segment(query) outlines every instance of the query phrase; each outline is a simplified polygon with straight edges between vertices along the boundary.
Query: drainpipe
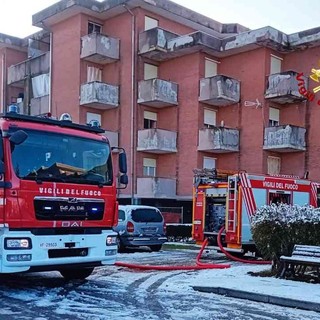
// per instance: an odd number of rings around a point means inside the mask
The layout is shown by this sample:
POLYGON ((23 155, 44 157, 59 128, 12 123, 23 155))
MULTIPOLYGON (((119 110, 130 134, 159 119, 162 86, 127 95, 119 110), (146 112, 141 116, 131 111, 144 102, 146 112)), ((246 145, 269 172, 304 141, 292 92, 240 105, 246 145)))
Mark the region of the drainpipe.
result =
MULTIPOLYGON (((50 41, 49 39, 50 45, 49 62, 49 106, 49 110, 48 110, 51 115, 52 113, 52 54, 53 56, 52 49, 53 47, 52 42, 53 38, 53 34, 54 33, 50 32, 50 41)), ((56 116, 58 116, 57 114, 56 116)))
POLYGON ((6 90, 6 81, 5 64, 5 55, 6 54, 2 53, 1 66, 1 79, 2 83, 1 90, 1 110, 3 113, 6 109, 6 98, 5 94, 6 90))
POLYGON ((135 178, 136 159, 135 154, 135 139, 134 141, 135 133, 134 119, 135 91, 135 65, 136 61, 135 46, 135 16, 131 10, 125 5, 122 6, 128 11, 132 18, 131 19, 131 111, 130 132, 131 138, 130 136, 131 159, 130 163, 131 171, 131 204, 135 204, 135 187, 136 183, 135 178))

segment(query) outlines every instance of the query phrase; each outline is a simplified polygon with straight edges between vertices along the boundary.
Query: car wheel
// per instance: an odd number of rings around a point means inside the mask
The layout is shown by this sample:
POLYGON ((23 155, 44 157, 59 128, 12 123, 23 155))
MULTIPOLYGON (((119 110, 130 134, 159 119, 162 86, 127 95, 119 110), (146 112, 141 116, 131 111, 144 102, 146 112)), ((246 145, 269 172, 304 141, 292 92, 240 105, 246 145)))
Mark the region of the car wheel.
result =
POLYGON ((117 245, 118 253, 121 253, 125 251, 125 246, 123 245, 121 240, 119 236, 117 236, 117 245))
POLYGON ((81 280, 85 279, 93 273, 94 268, 92 267, 88 268, 73 268, 63 269, 59 270, 60 274, 67 280, 81 280))
POLYGON ((163 245, 154 245, 150 246, 150 248, 153 252, 157 252, 161 250, 162 246, 163 245))

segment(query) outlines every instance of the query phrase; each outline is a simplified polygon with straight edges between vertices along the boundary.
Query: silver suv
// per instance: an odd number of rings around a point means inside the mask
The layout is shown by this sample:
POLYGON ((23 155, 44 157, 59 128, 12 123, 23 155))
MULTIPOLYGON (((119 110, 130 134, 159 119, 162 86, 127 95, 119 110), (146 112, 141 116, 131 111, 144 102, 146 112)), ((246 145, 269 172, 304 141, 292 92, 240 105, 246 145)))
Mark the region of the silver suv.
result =
POLYGON ((167 238, 165 234, 165 225, 163 217, 160 211, 156 207, 137 205, 120 205, 119 207, 118 226, 113 228, 118 234, 118 251, 121 252, 127 247, 131 247, 148 246, 153 251, 160 251, 163 243, 167 241, 167 238))

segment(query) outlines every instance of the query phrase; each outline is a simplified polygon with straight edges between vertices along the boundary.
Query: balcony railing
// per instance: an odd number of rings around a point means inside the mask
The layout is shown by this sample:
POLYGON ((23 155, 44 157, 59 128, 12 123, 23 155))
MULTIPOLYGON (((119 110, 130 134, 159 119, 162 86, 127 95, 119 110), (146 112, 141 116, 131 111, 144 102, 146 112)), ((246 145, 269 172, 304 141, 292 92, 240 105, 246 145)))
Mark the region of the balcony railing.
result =
MULTIPOLYGON (((291 103, 300 102, 306 99, 304 96, 299 93, 299 88, 298 84, 299 82, 296 78, 299 73, 292 71, 287 71, 280 73, 269 75, 267 81, 267 86, 265 94, 265 98, 277 103, 284 104, 291 103)), ((305 77, 301 76, 304 82, 304 87, 307 88, 307 82, 305 77)))
POLYGON ((269 150, 279 152, 290 152, 305 151, 306 147, 305 136, 306 130, 307 129, 291 125, 283 125, 281 126, 269 127, 265 128, 264 133, 264 143, 263 150, 269 150))
POLYGON ((160 60, 165 60, 168 55, 167 52, 167 45, 168 41, 172 39, 177 37, 177 35, 159 28, 154 28, 143 32, 139 34, 139 54, 150 59, 157 60, 162 61, 160 60))
POLYGON ((34 77, 38 75, 43 74, 49 73, 50 69, 50 54, 51 53, 47 52, 34 58, 29 59, 17 64, 13 65, 8 68, 7 83, 8 85, 13 84, 19 84, 23 85, 24 80, 28 77, 34 77))
POLYGON ((198 151, 203 151, 217 153, 239 152, 239 130, 234 129, 222 128, 217 128, 211 129, 199 129, 199 138, 198 151))
POLYGON ((172 131, 165 130, 159 129, 147 129, 143 130, 138 130, 138 143, 137 150, 146 152, 163 154, 161 153, 173 153, 177 152, 177 147, 176 149, 177 143, 176 144, 177 137, 177 133, 172 131))
POLYGON ((100 64, 105 64, 114 62, 119 60, 119 47, 120 43, 119 39, 112 38, 99 33, 92 33, 81 38, 82 45, 81 48, 81 59, 92 62, 100 64))
POLYGON ((49 103, 50 95, 46 95, 41 97, 33 98, 31 99, 30 108, 30 115, 36 116, 49 113, 49 103))
POLYGON ((199 101, 203 103, 215 106, 222 106, 231 105, 240 102, 240 83, 238 80, 222 75, 217 75, 212 77, 200 79, 200 94, 199 101))
POLYGON ((178 84, 172 82, 159 79, 150 79, 148 80, 143 80, 138 83, 138 103, 141 104, 154 107, 159 108, 170 106, 174 106, 178 105, 178 84))
POLYGON ((137 178, 137 196, 143 198, 169 198, 173 199, 176 198, 176 181, 175 179, 155 177, 144 177, 140 178, 137 178))
POLYGON ((89 82, 91 83, 82 84, 80 92, 80 105, 91 107, 104 110, 107 109, 115 108, 119 106, 119 87, 100 82, 89 82))
POLYGON ((221 44, 221 40, 202 31, 196 31, 188 34, 180 35, 158 28, 154 28, 139 34, 139 54, 147 58, 157 61, 163 61, 201 51, 206 53, 215 55, 216 53, 220 51, 221 44))

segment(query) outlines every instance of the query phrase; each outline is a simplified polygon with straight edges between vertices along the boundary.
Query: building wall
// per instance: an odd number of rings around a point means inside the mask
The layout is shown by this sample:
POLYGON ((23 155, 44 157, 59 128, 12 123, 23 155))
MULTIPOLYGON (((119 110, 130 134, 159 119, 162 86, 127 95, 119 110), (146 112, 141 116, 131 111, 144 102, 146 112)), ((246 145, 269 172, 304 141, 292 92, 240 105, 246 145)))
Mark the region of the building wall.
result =
POLYGON ((79 122, 80 118, 79 104, 80 80, 80 53, 81 19, 80 15, 76 15, 76 16, 52 26, 52 31, 53 35, 52 40, 52 109, 52 115, 59 117, 62 113, 67 112, 72 116, 73 121, 79 122))
MULTIPOLYGON (((180 35, 185 35, 196 30, 154 13, 149 12, 141 8, 136 8, 131 10, 134 15, 134 21, 130 12, 125 12, 106 20, 101 20, 86 14, 79 14, 51 26, 53 34, 52 41, 53 62, 52 67, 52 115, 57 116, 68 111, 76 122, 85 123, 88 112, 102 115, 102 128, 119 133, 119 145, 126 149, 129 168, 129 187, 119 193, 128 198, 136 194, 136 177, 143 177, 143 158, 152 158, 157 160, 157 177, 177 179, 177 197, 191 197, 193 176, 192 169, 202 167, 204 157, 211 157, 216 159, 217 168, 236 171, 243 170, 254 173, 267 173, 267 160, 269 156, 281 158, 281 174, 287 174, 303 176, 307 170, 310 174, 309 178, 320 181, 320 173, 317 167, 320 144, 318 134, 320 107, 317 102, 320 97, 320 91, 314 101, 281 105, 264 99, 267 77, 270 72, 270 58, 272 54, 282 58, 282 71, 292 70, 309 74, 312 68, 317 68, 320 52, 318 48, 314 48, 285 54, 263 47, 225 57, 220 57, 200 51, 160 62, 148 59, 138 54, 138 44, 139 34, 144 31, 144 20, 146 15, 159 21, 158 27, 180 35), (205 73, 205 57, 218 61, 218 73, 239 80, 241 97, 240 102, 232 105, 216 107, 199 102, 199 82, 205 73), (269 107, 279 108, 280 112, 279 125, 287 124, 307 128, 307 152, 275 152, 263 150, 264 131, 269 125, 269 107), (203 128, 203 116, 205 108, 217 111, 217 125, 223 124, 227 128, 240 130, 240 151, 231 153, 201 152, 197 150, 199 129, 203 128), (178 84, 178 106, 155 108, 137 103, 138 95, 137 82, 144 79, 144 63, 150 63, 158 66, 158 79, 174 82, 178 84), (87 34, 88 20, 103 25, 103 34, 120 40, 120 60, 106 65, 80 60, 81 37, 87 34), (87 82, 87 69, 89 65, 102 69, 102 82, 120 86, 120 106, 112 109, 98 109, 79 105, 80 85, 87 82), (177 132, 177 153, 161 154, 136 151, 137 147, 137 131, 143 129, 144 111, 158 112, 157 128, 177 132), (245 106, 245 100, 254 102, 258 99, 262 106, 245 106), (132 26, 134 22, 135 43, 132 49, 132 26)), ((6 67, 26 58, 25 54, 12 49, 10 60, 6 59, 6 67)), ((7 102, 11 95, 17 94, 17 89, 11 86, 7 90, 7 102)), ((310 82, 312 89, 316 85, 310 82)))
POLYGON ((17 85, 13 86, 7 86, 7 68, 12 65, 19 63, 27 58, 27 53, 22 51, 4 47, 0 49, 0 88, 1 92, 0 97, 0 101, 1 111, 4 111, 7 106, 16 101, 17 98, 20 92, 24 93, 23 85, 18 87, 17 85))

